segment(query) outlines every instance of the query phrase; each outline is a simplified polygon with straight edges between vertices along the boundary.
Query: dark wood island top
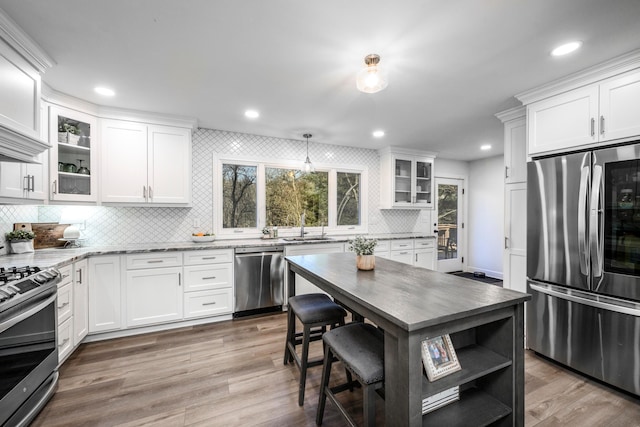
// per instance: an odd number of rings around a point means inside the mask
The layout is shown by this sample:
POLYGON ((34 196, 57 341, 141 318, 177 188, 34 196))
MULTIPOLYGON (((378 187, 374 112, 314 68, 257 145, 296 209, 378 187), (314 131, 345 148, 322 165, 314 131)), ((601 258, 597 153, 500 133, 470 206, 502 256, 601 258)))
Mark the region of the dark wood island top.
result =
POLYGON ((385 414, 387 426, 409 426, 436 425, 443 418, 448 420, 447 425, 485 425, 496 421, 498 425, 524 425, 523 399, 524 393, 523 306, 529 295, 492 285, 408 265, 377 257, 375 270, 369 271, 357 271, 354 253, 337 253, 312 255, 288 256, 288 296, 295 295, 295 277, 301 276, 332 296, 350 309, 369 319, 385 331, 385 414), (422 367, 420 346, 422 339, 450 333, 463 370, 433 382, 427 380, 422 367), (460 401, 422 416, 422 399, 453 386, 460 386, 460 401))

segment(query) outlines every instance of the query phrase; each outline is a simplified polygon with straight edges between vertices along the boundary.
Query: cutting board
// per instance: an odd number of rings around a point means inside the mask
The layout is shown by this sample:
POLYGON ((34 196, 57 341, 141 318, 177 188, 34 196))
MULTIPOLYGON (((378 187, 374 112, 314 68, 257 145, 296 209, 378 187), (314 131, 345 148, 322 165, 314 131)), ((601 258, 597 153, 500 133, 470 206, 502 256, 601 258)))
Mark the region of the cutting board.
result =
POLYGON ((36 236, 34 240, 34 249, 39 249, 59 247, 64 246, 66 242, 60 240, 63 236, 63 232, 70 224, 46 223, 16 223, 14 226, 14 230, 21 229, 32 230, 36 236))

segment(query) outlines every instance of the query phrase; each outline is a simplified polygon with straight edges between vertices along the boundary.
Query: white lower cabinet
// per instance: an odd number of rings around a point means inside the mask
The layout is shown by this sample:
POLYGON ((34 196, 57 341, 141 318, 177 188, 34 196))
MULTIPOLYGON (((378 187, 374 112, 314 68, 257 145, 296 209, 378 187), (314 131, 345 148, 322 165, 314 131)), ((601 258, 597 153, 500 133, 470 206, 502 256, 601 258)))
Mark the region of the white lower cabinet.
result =
POLYGON ((61 363, 70 354, 73 348, 73 287, 71 271, 73 266, 69 265, 59 268, 62 280, 58 283, 57 288, 57 337, 58 359, 61 363))
POLYGON ((116 255, 92 257, 88 259, 89 275, 88 291, 89 293, 89 333, 96 333, 121 329, 122 325, 121 312, 122 303, 121 298, 121 271, 120 256, 116 255))
POLYGON ((391 240, 391 248, 390 252, 389 259, 399 262, 411 265, 415 264, 414 263, 414 244, 413 239, 401 239, 397 240, 391 240))
POLYGON ((85 259, 73 264, 73 347, 78 346, 87 334, 89 329, 88 293, 88 260, 85 259))
MULTIPOLYGON (((183 319, 182 286, 182 267, 159 267, 157 268, 148 268, 126 271, 125 280, 126 306, 126 327, 142 326, 178 320, 183 319)), ((146 260, 150 266, 162 264, 163 258, 156 259, 153 254, 145 254, 141 255, 127 255, 127 265, 134 265, 143 264, 146 260)))
MULTIPOLYGON (((343 243, 327 243, 325 244, 308 244, 288 246, 285 247, 285 256, 334 253, 339 253, 344 252, 345 247, 343 243)), ((326 293, 319 288, 300 276, 296 276, 295 290, 295 294, 298 295, 312 293, 326 293)), ((288 291, 284 295, 288 295, 288 291)))
POLYGON ((429 238, 425 239, 416 239, 414 243, 414 266, 428 269, 432 270, 436 270, 435 262, 436 264, 435 257, 436 252, 435 249, 435 242, 433 238, 429 238))
POLYGON ((184 319, 228 314, 232 314, 233 309, 233 250, 229 249, 218 250, 196 251, 184 253, 184 319))

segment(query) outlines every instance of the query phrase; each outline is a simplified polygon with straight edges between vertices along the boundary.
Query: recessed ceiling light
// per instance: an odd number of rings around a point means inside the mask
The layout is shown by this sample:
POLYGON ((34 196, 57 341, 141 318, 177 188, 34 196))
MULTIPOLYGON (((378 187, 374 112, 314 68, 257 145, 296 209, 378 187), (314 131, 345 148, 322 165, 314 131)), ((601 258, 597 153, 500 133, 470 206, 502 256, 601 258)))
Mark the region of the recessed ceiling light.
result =
POLYGON ((259 113, 258 111, 254 110, 246 110, 245 113, 244 113, 247 118, 258 118, 260 114, 259 113))
POLYGON ((377 130, 372 133, 372 134, 374 137, 379 138, 383 137, 385 134, 386 133, 382 130, 377 130))
POLYGON ((551 51, 551 55, 554 56, 562 56, 570 53, 573 52, 581 47, 582 43, 581 41, 574 41, 559 46, 555 48, 551 51))
POLYGON ((480 149, 484 151, 489 150, 493 147, 489 144, 485 144, 480 146, 480 149))
POLYGON ((95 87, 94 90, 97 93, 104 96, 114 96, 115 94, 115 92, 111 89, 104 87, 95 87))

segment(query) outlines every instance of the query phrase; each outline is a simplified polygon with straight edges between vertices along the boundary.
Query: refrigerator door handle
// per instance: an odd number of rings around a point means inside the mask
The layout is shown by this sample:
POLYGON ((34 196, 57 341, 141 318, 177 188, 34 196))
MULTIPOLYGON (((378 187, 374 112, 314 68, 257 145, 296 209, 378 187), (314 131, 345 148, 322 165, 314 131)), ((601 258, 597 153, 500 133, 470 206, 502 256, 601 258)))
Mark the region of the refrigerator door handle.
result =
POLYGON ((604 296, 598 296, 577 290, 562 288, 551 285, 545 285, 528 282, 531 289, 544 294, 566 300, 618 313, 628 314, 636 317, 640 317, 640 304, 623 301, 604 296))
POLYGON ((593 178, 590 205, 590 218, 589 223, 590 233, 590 252, 593 260, 592 265, 593 273, 593 277, 601 277, 602 275, 603 267, 601 237, 599 231, 601 211, 599 208, 603 167, 600 165, 594 165, 593 170, 593 178))
POLYGON ((580 265, 580 272, 584 275, 589 275, 589 255, 588 248, 586 244, 587 236, 587 230, 586 221, 588 213, 587 208, 587 191, 589 183, 590 173, 590 167, 587 166, 582 167, 580 180, 578 206, 578 216, 577 220, 578 230, 578 246, 580 265))

